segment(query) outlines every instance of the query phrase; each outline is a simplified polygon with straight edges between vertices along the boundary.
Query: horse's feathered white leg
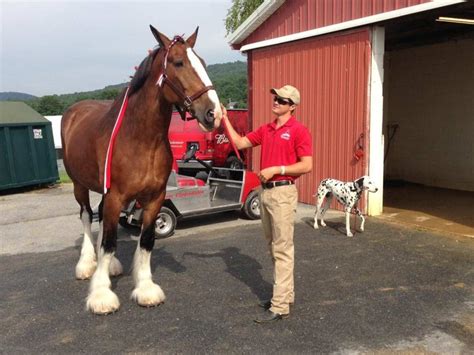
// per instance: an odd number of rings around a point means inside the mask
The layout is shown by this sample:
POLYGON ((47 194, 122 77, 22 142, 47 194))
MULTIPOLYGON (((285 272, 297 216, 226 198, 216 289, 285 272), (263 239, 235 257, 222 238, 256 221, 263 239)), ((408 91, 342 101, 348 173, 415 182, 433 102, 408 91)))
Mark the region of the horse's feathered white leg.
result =
POLYGON ((140 242, 138 242, 136 251, 134 256, 133 269, 133 276, 135 284, 135 288, 130 297, 137 302, 141 306, 149 307, 158 305, 164 302, 166 298, 164 293, 160 286, 153 282, 150 264, 151 260, 151 251, 147 251, 146 249, 140 247, 140 242))
MULTIPOLYGON (((118 276, 122 274, 123 272, 123 268, 121 262, 114 256, 113 256, 110 263, 109 271, 109 275, 112 276, 118 276)), ((102 243, 103 233, 103 223, 101 220, 99 223, 99 232, 97 240, 97 248, 99 254, 100 247, 102 243)))
POLYGON ((93 274, 97 267, 96 256, 94 248, 92 239, 91 224, 91 217, 87 211, 86 207, 84 206, 81 213, 81 218, 84 230, 84 234, 80 257, 75 269, 75 274, 77 279, 89 279, 93 274))
POLYGON ((114 253, 104 253, 104 249, 101 247, 99 254, 99 259, 97 268, 92 278, 86 305, 89 310, 96 314, 108 314, 116 311, 120 306, 119 300, 115 293, 110 289, 111 283, 109 276, 109 270, 111 261, 114 256, 114 253))

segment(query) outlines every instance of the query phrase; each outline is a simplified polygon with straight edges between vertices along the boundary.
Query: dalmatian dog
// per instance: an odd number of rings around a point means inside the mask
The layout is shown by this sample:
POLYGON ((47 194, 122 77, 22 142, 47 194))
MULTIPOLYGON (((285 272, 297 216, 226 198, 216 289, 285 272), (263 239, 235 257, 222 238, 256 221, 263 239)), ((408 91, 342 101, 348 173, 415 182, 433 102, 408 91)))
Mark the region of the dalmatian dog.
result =
POLYGON ((346 234, 349 238, 353 236, 350 229, 350 213, 353 208, 361 220, 360 231, 364 231, 364 227, 365 219, 361 212, 357 206, 361 195, 364 190, 371 192, 377 192, 378 190, 368 176, 364 176, 352 182, 344 182, 330 178, 322 180, 315 195, 317 198, 316 209, 314 219, 314 228, 318 230, 318 218, 320 218, 321 226, 326 226, 324 220, 324 216, 334 196, 344 207, 346 222, 346 234), (321 209, 324 199, 326 197, 324 206, 321 209))

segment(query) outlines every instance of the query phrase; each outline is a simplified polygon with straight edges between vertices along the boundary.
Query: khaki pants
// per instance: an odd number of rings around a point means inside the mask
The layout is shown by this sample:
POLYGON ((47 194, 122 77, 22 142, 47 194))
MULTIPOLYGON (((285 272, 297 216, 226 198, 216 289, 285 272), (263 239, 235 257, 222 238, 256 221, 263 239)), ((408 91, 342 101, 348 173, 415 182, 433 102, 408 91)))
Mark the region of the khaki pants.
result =
POLYGON ((289 314, 289 304, 294 302, 294 248, 293 239, 295 214, 296 212, 298 193, 295 185, 286 185, 267 189, 262 189, 260 193, 261 211, 261 217, 264 234, 274 264, 273 281, 273 293, 271 311, 275 313, 285 314, 289 314))

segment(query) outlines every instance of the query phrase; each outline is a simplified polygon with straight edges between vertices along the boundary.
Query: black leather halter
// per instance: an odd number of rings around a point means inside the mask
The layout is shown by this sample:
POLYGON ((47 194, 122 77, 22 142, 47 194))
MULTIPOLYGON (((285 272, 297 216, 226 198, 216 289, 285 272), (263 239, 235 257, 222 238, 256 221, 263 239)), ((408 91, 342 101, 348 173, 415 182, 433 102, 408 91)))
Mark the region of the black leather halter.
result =
POLYGON ((162 88, 166 83, 171 88, 178 97, 182 99, 183 102, 182 107, 175 105, 183 120, 187 119, 185 118, 185 112, 190 112, 190 108, 193 102, 205 93, 210 90, 215 88, 212 86, 206 86, 204 87, 196 93, 190 96, 186 95, 177 85, 170 80, 166 74, 167 61, 168 55, 173 45, 178 42, 185 43, 184 39, 180 36, 175 36, 166 50, 162 64, 162 72, 156 84, 162 88))

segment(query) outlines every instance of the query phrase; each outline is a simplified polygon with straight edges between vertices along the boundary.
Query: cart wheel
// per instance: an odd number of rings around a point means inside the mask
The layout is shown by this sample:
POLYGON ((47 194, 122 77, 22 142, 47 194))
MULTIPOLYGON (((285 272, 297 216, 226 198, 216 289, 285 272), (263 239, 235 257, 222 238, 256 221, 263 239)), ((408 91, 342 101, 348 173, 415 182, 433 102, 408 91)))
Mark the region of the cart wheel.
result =
POLYGON ((243 169, 243 165, 241 161, 235 156, 231 156, 227 158, 225 165, 227 168, 234 169, 243 169))
POLYGON ((128 223, 127 218, 126 216, 121 216, 119 219, 119 223, 123 228, 127 229, 131 227, 132 226, 128 223))
POLYGON ((174 232, 176 226, 177 220, 176 216, 172 210, 166 207, 162 207, 160 212, 155 223, 155 234, 156 238, 165 238, 171 236, 174 232))
POLYGON ((260 219, 260 204, 259 195, 257 190, 253 190, 255 191, 250 192, 246 200, 242 209, 242 210, 246 217, 253 220, 258 219, 260 219))

